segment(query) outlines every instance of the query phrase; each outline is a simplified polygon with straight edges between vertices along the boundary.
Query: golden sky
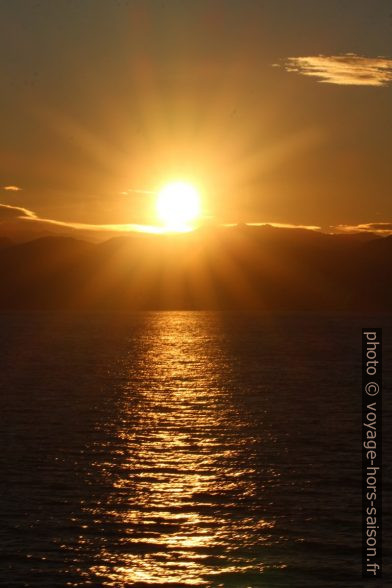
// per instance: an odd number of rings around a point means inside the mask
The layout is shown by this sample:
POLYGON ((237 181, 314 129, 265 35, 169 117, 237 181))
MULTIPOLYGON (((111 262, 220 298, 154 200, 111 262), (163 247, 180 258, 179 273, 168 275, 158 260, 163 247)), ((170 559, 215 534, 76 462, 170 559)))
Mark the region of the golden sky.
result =
POLYGON ((64 224, 134 227, 155 224, 154 208, 157 191, 169 181, 185 180, 197 185, 202 192, 204 220, 217 223, 264 222, 321 227, 325 229, 387 226, 392 220, 390 185, 392 52, 390 43, 392 21, 389 1, 287 0, 256 1, 252 0, 121 1, 103 0, 65 1, 4 0, 0 2, 0 62, 1 68, 0 203, 0 219, 23 216, 64 224))

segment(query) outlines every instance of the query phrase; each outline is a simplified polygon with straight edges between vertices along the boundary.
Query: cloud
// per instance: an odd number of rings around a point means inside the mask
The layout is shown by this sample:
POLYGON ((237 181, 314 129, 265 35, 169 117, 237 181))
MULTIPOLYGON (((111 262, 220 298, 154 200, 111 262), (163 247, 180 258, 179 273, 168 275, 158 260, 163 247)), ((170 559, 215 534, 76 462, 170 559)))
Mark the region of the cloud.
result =
POLYGON ((26 208, 8 205, 4 204, 0 204, 0 222, 11 221, 32 221, 38 223, 71 229, 72 230, 88 231, 121 232, 132 232, 130 231, 153 233, 161 233, 165 231, 163 227, 135 224, 95 224, 72 222, 59 221, 40 217, 34 212, 26 208))
POLYGON ((267 222, 255 222, 251 223, 244 223, 248 226, 271 226, 277 228, 303 229, 311 230, 316 231, 321 230, 321 226, 311 225, 301 225, 285 223, 267 222))
MULTIPOLYGON (((17 226, 21 226, 20 223, 27 227, 32 222, 36 227, 47 228, 51 227, 55 228, 68 230, 72 232, 76 231, 87 236, 87 234, 111 233, 113 234, 135 232, 158 234, 165 232, 165 228, 157 226, 136 224, 132 223, 126 224, 95 224, 60 221, 41 217, 33 211, 22 207, 0 204, 0 223, 17 223, 17 226)), ((329 231, 333 233, 356 233, 365 232, 374 233, 384 236, 392 235, 392 222, 371 222, 355 225, 350 225, 342 224, 329 227, 329 231)), ((249 226, 271 226, 279 228, 305 229, 315 231, 321 231, 321 227, 314 225, 301 225, 285 223, 267 222, 244 223, 249 226)), ((228 223, 223 226, 235 226, 235 223, 232 224, 228 223)))
POLYGON ((152 195, 150 194, 155 194, 155 192, 150 190, 133 188, 130 188, 126 190, 119 193, 122 195, 128 195, 132 193, 143 194, 152 195))
MULTIPOLYGON (((133 231, 140 232, 154 233, 158 234, 166 231, 165 227, 135 224, 95 224, 59 221, 52 219, 42 218, 32 211, 22 207, 0 204, 0 222, 16 220, 29 221, 66 228, 73 230, 87 231, 120 232, 129 232, 133 231)), ((271 226, 279 228, 293 228, 313 230, 321 230, 321 227, 313 225, 300 225, 284 223, 265 222, 244 223, 250 226, 271 226)), ((229 223, 224 226, 236 226, 229 223)))
POLYGON ((342 54, 344 55, 330 56, 323 55, 302 57, 289 57, 283 67, 289 72, 293 72, 308 76, 318 77, 320 82, 333 84, 344 85, 373 86, 385 86, 392 82, 392 59, 384 57, 370 57, 360 56, 353 53, 342 54))
POLYGON ((29 217, 25 216, 22 220, 30 220, 66 228, 85 231, 131 232, 133 231, 138 232, 155 233, 157 234, 165 232, 165 228, 156 226, 135 224, 134 223, 124 224, 95 224, 72 222, 68 222, 60 221, 38 217, 29 217))
POLYGON ((3 186, 2 189, 8 191, 21 191, 22 189, 23 188, 13 185, 6 185, 8 186, 3 186))
POLYGON ((4 221, 8 221, 14 219, 20 219, 37 220, 37 217, 35 213, 25 208, 21 207, 14 206, 2 204, 0 204, 0 222, 4 221))
POLYGON ((392 222, 372 222, 368 223, 353 225, 349 225, 341 224, 330 228, 335 232, 352 233, 363 232, 367 232, 376 233, 382 235, 392 235, 392 222))

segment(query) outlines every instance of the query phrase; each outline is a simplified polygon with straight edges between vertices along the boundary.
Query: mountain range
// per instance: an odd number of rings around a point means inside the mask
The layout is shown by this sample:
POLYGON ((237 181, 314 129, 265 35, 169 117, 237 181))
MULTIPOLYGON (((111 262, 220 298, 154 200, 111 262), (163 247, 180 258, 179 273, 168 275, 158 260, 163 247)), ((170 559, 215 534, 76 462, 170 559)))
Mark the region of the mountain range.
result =
POLYGON ((70 237, 48 236, 17 244, 6 238, 0 239, 0 309, 5 310, 117 310, 122 311, 148 309, 218 309, 292 311, 346 310, 355 311, 388 311, 392 309, 392 236, 380 237, 374 234, 329 234, 308 230, 245 225, 233 227, 203 228, 186 234, 160 235, 133 233, 96 244, 70 237))

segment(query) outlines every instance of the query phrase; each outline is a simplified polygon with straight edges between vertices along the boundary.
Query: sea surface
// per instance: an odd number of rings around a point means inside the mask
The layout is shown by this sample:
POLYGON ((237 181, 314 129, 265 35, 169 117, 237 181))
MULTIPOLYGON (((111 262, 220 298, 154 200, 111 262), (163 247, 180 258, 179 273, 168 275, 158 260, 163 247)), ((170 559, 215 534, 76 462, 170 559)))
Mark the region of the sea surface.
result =
POLYGON ((106 586, 201 586, 249 588, 349 588, 391 586, 391 415, 392 317, 339 314, 260 314, 212 312, 152 312, 124 314, 35 313, 0 314, 0 585, 9 587, 106 586), (361 327, 384 327, 384 582, 361 580, 361 327))

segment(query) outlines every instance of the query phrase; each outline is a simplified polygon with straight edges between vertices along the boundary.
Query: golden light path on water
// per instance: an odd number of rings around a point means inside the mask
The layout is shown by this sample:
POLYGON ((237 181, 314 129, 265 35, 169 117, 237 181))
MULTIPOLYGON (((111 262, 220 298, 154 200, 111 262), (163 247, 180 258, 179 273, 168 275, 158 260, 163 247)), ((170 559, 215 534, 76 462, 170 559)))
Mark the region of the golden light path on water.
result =
MULTIPOLYGON (((126 385, 127 391, 122 406, 123 413, 118 433, 117 465, 109 461, 100 464, 102 476, 113 479, 112 491, 105 505, 113 526, 123 528, 123 536, 115 548, 108 540, 96 558, 99 563, 89 571, 106 586, 133 585, 163 585, 173 583, 184 585, 223 585, 220 574, 240 574, 244 582, 248 571, 251 575, 263 573, 265 566, 261 554, 262 545, 271 541, 271 531, 275 524, 273 517, 266 519, 254 499, 259 491, 255 476, 255 440, 249 432, 249 425, 234 402, 228 385, 232 369, 222 347, 217 330, 211 333, 206 319, 195 313, 160 313, 141 337, 139 356, 126 358, 134 375, 126 385)), ((272 478, 278 476, 272 469, 269 474, 272 478)), ((101 513, 97 510, 93 516, 98 519, 101 513)), ((275 568, 285 567, 277 562, 275 568)))
POLYGON ((364 588, 357 570, 361 542, 360 457, 357 450, 358 417, 355 367, 358 362, 355 343, 361 328, 360 317, 290 315, 272 316, 261 313, 156 312, 150 313, 7 313, 2 320, 1 351, 6 363, 0 373, 1 426, 2 518, 1 534, 4 586, 77 586, 146 588, 200 586, 232 588, 364 588))

